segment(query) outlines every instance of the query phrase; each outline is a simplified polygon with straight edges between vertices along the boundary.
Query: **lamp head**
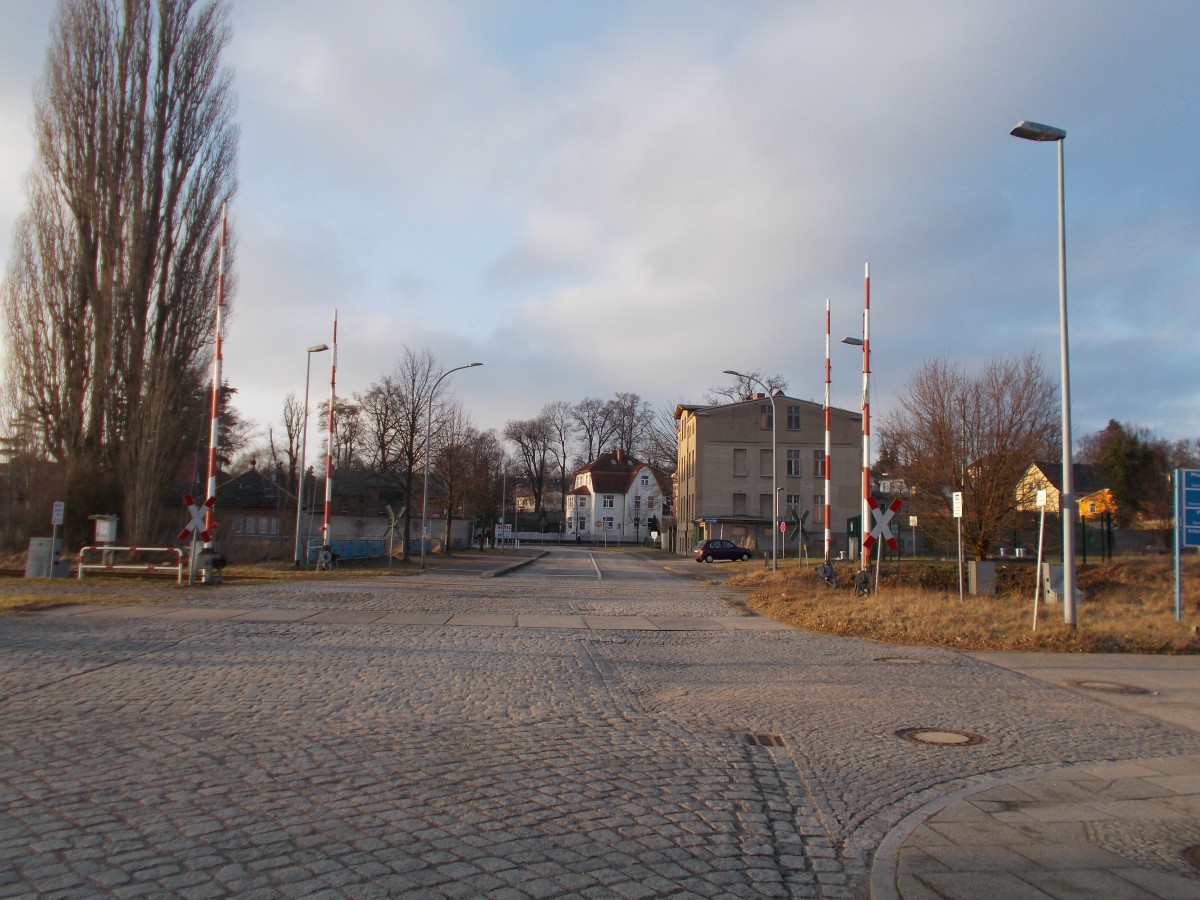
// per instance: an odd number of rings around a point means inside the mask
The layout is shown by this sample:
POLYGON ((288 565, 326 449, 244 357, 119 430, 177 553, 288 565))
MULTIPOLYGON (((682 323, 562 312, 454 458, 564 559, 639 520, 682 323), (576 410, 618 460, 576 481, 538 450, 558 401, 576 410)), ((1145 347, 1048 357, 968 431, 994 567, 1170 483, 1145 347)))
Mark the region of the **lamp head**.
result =
POLYGON ((841 342, 848 345, 857 346, 863 346, 864 342, 862 339, 853 337, 844 337, 841 342))
POLYGON ((1042 142, 1064 141, 1066 134, 1065 130, 1055 127, 1025 120, 1021 120, 1012 130, 1010 134, 1015 137, 1042 142))
POLYGON ((321 343, 323 344, 314 345, 307 348, 308 353, 320 352, 325 351, 329 349, 328 345, 321 343))

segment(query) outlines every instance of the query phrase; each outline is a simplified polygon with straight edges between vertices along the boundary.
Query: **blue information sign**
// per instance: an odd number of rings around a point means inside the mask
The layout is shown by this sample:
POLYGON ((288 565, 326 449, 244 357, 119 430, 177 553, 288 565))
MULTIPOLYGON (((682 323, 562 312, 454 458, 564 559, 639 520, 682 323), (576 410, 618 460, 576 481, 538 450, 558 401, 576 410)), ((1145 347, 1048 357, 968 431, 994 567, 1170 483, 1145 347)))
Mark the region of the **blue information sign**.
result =
POLYGON ((1181 482, 1179 515, 1182 526, 1181 540, 1184 547, 1200 547, 1200 470, 1180 470, 1181 482))

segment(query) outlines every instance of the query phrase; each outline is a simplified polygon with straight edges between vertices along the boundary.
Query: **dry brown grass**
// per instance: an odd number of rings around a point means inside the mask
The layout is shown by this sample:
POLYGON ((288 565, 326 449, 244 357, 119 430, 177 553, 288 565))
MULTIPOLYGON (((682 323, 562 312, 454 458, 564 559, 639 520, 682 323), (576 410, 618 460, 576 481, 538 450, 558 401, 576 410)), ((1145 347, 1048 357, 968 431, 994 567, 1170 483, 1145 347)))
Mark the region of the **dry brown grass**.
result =
POLYGON ((789 565, 774 574, 760 570, 735 577, 730 583, 753 588, 748 604, 759 612, 808 630, 902 644, 943 646, 959 649, 1082 652, 1200 653, 1197 623, 1200 619, 1200 558, 1186 559, 1183 580, 1183 622, 1173 620, 1173 573, 1169 559, 1127 559, 1079 568, 1078 583, 1087 596, 1077 609, 1077 628, 1069 629, 1063 624, 1061 606, 1047 607, 1043 599, 1036 631, 1032 629, 1034 580, 1033 565, 997 566, 997 596, 966 596, 959 601, 957 568, 952 564, 906 563, 897 574, 894 565, 882 573, 879 593, 857 598, 849 586, 855 568, 848 564, 838 569, 839 588, 831 590, 818 584, 812 566, 789 565))

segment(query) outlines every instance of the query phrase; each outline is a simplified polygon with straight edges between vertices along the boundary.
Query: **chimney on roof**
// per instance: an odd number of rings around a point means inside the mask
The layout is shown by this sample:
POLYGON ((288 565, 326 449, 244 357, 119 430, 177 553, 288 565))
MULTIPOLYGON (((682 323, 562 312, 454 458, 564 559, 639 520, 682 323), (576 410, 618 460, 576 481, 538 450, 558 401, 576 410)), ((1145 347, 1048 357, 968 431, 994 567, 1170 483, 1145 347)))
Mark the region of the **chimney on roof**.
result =
POLYGON ((614 451, 615 455, 616 462, 622 462, 622 450, 618 448, 614 451))
POLYGON ((758 400, 766 399, 766 395, 761 392, 755 392, 753 399, 758 400))

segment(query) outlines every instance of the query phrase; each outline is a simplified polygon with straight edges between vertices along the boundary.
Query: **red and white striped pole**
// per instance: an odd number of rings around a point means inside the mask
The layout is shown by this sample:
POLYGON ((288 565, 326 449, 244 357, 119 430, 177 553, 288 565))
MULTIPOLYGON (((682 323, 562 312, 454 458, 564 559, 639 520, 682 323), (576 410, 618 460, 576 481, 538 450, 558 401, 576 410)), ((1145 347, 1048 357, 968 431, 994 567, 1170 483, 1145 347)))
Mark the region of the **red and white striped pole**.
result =
POLYGON ((824 528, 824 561, 828 564, 831 558, 832 537, 831 526, 831 423, 830 400, 831 370, 830 345, 831 330, 830 325, 830 304, 827 297, 825 313, 825 378, 824 411, 824 506, 823 514, 824 528))
POLYGON ((213 365, 207 495, 209 501, 205 517, 205 530, 208 536, 205 542, 206 549, 212 547, 212 538, 215 530, 214 507, 217 490, 217 453, 219 445, 219 418, 222 369, 222 310, 224 302, 224 265, 227 231, 226 206, 223 206, 219 250, 215 318, 215 349, 213 365))
POLYGON ((862 518, 860 528, 860 540, 863 551, 861 555, 861 567, 864 572, 869 568, 870 548, 864 543, 871 530, 870 517, 870 389, 870 354, 869 331, 870 286, 869 262, 865 266, 865 291, 863 325, 863 378, 862 401, 863 454, 862 463, 862 518))
POLYGON ((322 544, 329 547, 331 540, 331 521, 333 461, 335 434, 336 374, 337 360, 337 312, 335 308, 333 323, 333 332, 331 366, 331 379, 328 424, 328 441, 326 459, 325 486, 325 497, 322 532, 322 544))

